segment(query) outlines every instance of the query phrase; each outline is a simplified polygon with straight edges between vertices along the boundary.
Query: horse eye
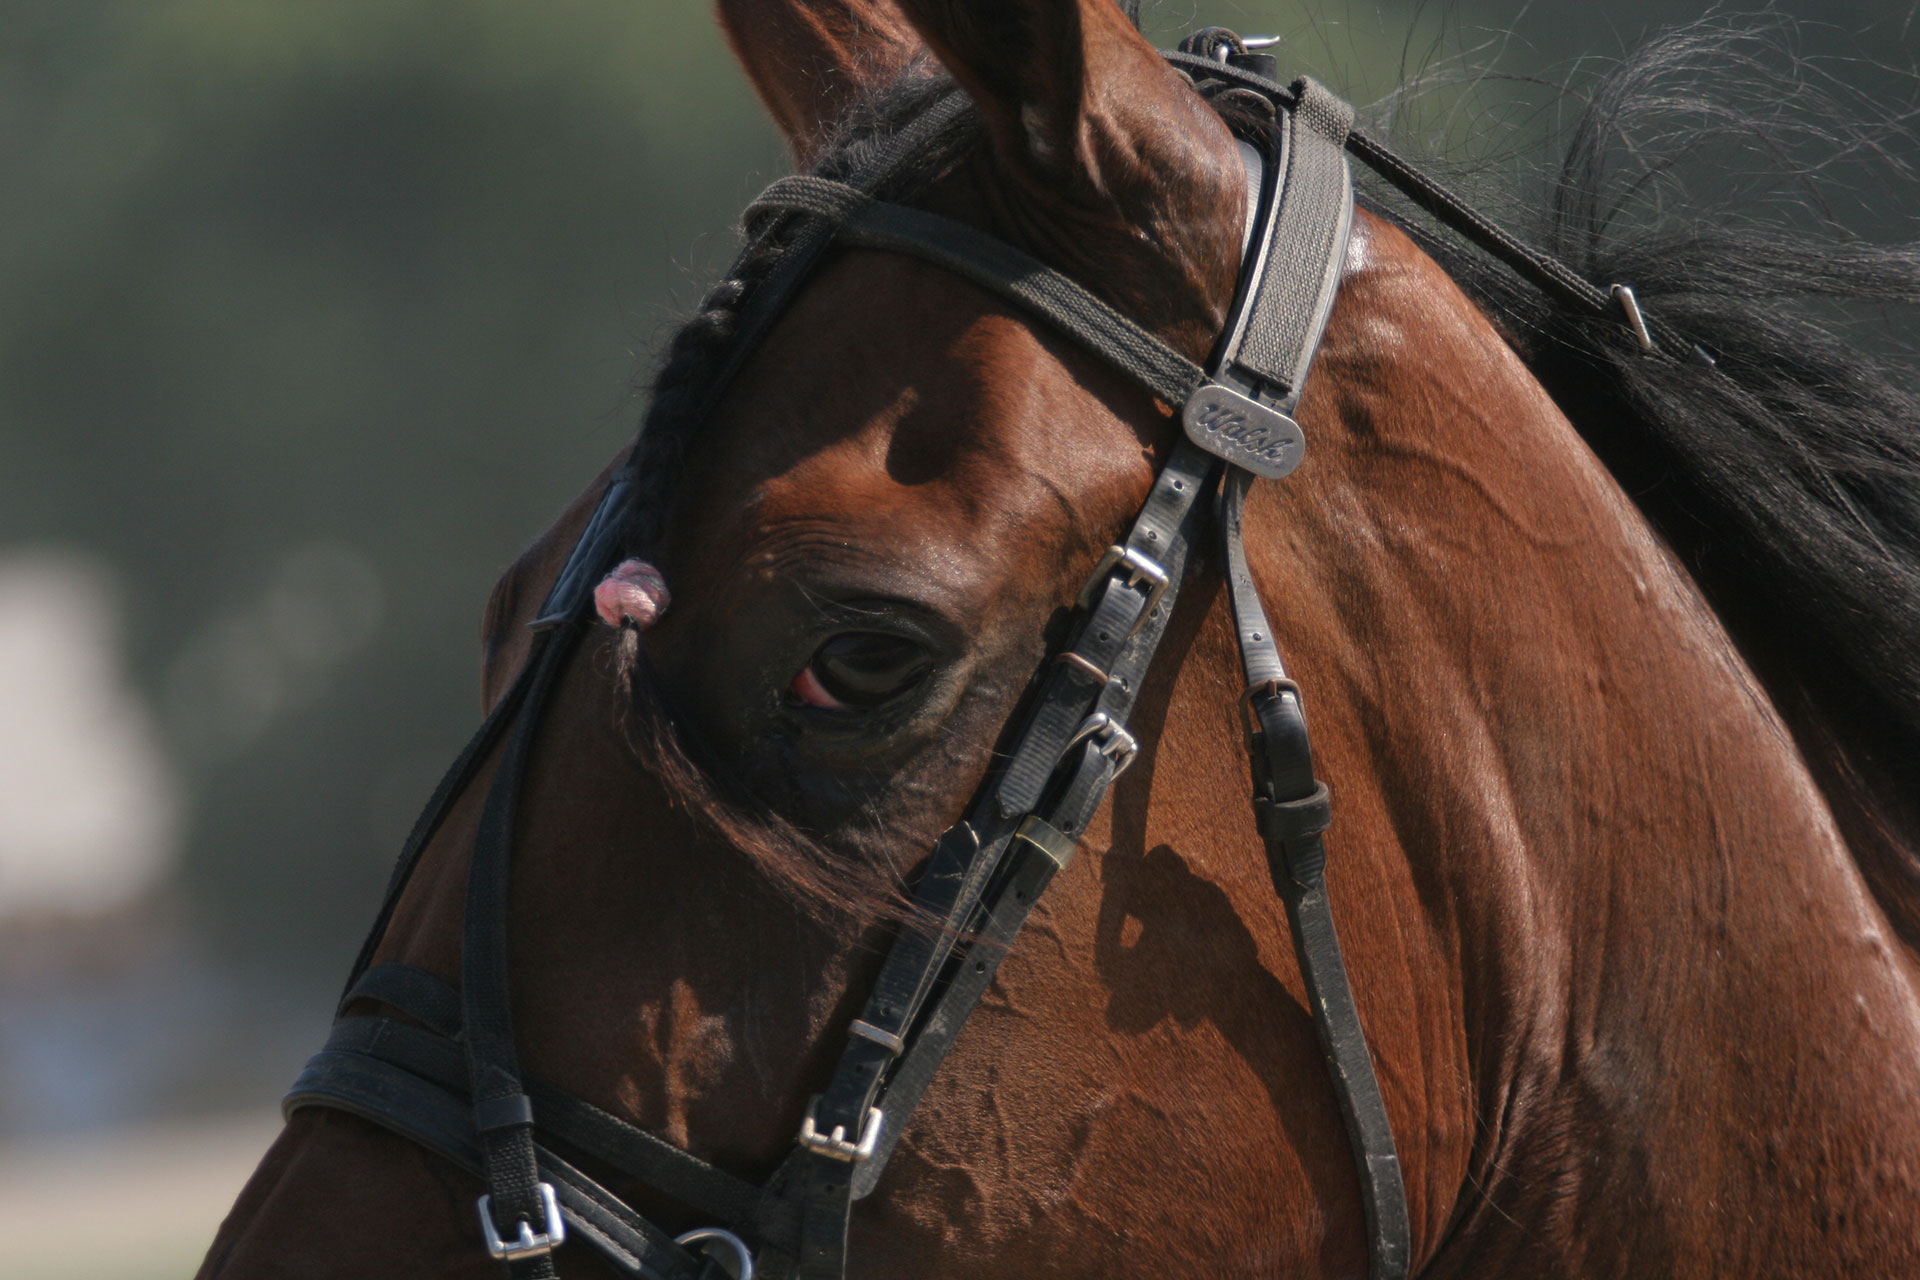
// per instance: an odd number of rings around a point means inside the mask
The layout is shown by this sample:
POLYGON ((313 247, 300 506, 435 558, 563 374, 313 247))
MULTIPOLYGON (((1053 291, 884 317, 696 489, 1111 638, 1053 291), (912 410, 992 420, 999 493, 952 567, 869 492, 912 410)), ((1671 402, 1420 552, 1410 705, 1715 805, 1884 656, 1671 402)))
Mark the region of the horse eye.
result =
POLYGON ((918 642, 898 635, 876 632, 845 632, 828 638, 790 685, 790 692, 805 705, 836 710, 869 710, 877 707, 919 685, 933 665, 933 655, 918 642))

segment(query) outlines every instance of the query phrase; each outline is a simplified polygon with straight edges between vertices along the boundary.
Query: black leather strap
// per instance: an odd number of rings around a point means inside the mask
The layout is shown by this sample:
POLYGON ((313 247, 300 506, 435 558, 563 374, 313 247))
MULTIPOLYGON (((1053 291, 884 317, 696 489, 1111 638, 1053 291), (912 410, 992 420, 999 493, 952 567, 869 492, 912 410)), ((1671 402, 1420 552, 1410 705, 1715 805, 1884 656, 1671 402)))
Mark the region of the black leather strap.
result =
MULTIPOLYGON (((508 742, 483 807, 470 861, 461 962, 462 1025, 472 1103, 490 1209, 497 1238, 512 1241, 524 1223, 538 1234, 545 1219, 533 1135, 532 1114, 520 1076, 508 993, 510 873, 518 804, 534 743, 553 689, 579 636, 581 623, 574 619, 535 633, 538 652, 528 658, 533 674, 527 703, 508 742)), ((555 1280, 549 1253, 505 1264, 514 1279, 555 1280)))
POLYGON ((1233 614, 1248 683, 1249 744, 1256 820, 1266 848, 1271 879, 1284 904, 1314 1023, 1352 1147, 1362 1195, 1371 1280, 1403 1280, 1410 1265, 1410 1221, 1395 1144, 1334 926, 1324 878, 1326 855, 1323 834, 1331 821, 1327 787, 1317 779, 1298 687, 1288 679, 1247 562, 1243 539, 1244 503, 1252 476, 1230 469, 1221 486, 1218 519, 1233 614))

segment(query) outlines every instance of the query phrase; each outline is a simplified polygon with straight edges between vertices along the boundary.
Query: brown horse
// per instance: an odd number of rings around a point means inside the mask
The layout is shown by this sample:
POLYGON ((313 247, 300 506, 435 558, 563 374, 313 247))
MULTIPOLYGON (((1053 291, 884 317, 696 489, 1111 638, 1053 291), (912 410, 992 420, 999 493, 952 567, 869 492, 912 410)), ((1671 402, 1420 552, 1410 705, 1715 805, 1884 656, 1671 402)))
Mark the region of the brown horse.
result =
MULTIPOLYGON (((1498 325, 1395 223, 1362 212, 1299 419, 1311 444, 1298 474, 1257 487, 1247 521, 1254 572, 1308 699, 1335 811, 1329 884, 1405 1175, 1418 1276, 1920 1276, 1920 872, 1910 796, 1920 734, 1920 546, 1912 404, 1864 374, 1822 377, 1808 348, 1746 352, 1725 298, 1676 295, 1668 318, 1711 348, 1719 367, 1671 368, 1618 331, 1567 337, 1512 311, 1498 325), (1801 490, 1771 472, 1751 424, 1786 412, 1801 490), (1686 446, 1730 421, 1749 435, 1686 446)), ((702 330, 724 327, 741 284, 725 285, 676 349, 640 447, 649 476, 628 530, 674 593, 657 626, 598 629, 564 671, 532 756, 514 854, 511 987, 525 1069, 726 1169, 758 1180, 778 1164, 847 1035, 922 852, 963 806, 1089 567, 1134 513, 1179 430, 1166 409, 1064 338, 938 267, 879 251, 832 256, 783 314, 692 441, 671 436, 673 401, 700 382, 702 330)), ((1358 1276, 1366 1269, 1357 1178, 1248 806, 1235 645, 1216 564, 1189 583, 1132 721, 1142 751, 1010 955, 852 1227, 852 1275, 1358 1276)), ((726 33, 803 167, 833 154, 850 111, 938 65, 972 95, 985 138, 931 178, 915 202, 990 230, 1082 282, 1195 360, 1212 345, 1235 287, 1245 178, 1222 117, 1155 54, 1111 0, 721 0, 726 33)), ((489 1276, 468 1172, 354 1115, 296 1112, 218 1234, 203 1278, 489 1276)), ((379 952, 458 981, 462 903, 491 757, 431 839, 379 952)), ((600 496, 604 477, 503 578, 486 613, 486 697, 499 699, 526 655, 530 621, 600 496)), ((615 1187, 673 1230, 703 1225, 640 1187, 615 1187)), ((572 1242, 556 1255, 563 1276, 614 1274, 572 1242)), ((1653 310, 1659 262, 1634 281, 1653 310)))

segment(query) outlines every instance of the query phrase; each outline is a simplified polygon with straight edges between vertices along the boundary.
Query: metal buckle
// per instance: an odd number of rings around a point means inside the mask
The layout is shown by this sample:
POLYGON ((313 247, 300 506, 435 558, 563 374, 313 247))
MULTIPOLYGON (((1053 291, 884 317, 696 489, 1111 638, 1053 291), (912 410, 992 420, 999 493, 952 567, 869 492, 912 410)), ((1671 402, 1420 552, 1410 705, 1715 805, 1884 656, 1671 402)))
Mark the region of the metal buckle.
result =
POLYGON ((1085 720, 1068 741, 1062 752, 1062 760, 1080 742, 1097 737, 1096 750, 1115 762, 1113 776, 1115 780, 1130 766, 1138 751, 1138 741, 1122 724, 1105 712, 1096 711, 1085 720))
POLYGON ((861 1163, 875 1154, 885 1118, 879 1107, 870 1108, 858 1140, 850 1141, 844 1126, 834 1126, 830 1133, 821 1134, 816 1125, 816 1114, 822 1097, 816 1094, 806 1112, 797 1140, 799 1145, 815 1153, 851 1163, 861 1163))
POLYGON ((566 1229, 553 1186, 544 1181, 537 1184, 544 1211, 544 1231, 536 1233, 524 1218, 519 1224, 520 1233, 517 1242, 498 1238, 496 1225, 490 1214, 490 1193, 480 1196, 477 1203, 483 1234, 489 1254, 496 1259, 512 1262, 547 1255, 565 1241, 566 1229))
POLYGON ((1238 707, 1246 734, 1250 741, 1261 729, 1251 705, 1253 699, 1266 692, 1277 696, 1292 694, 1297 702, 1303 701, 1299 687, 1293 680, 1285 678, 1269 678, 1250 685, 1238 698, 1238 707))
POLYGON ((1094 594, 1110 572, 1117 568, 1124 569, 1128 575, 1128 586, 1137 588, 1144 583, 1148 585, 1146 602, 1131 631, 1138 632, 1170 586, 1170 576, 1162 566, 1135 549, 1115 544, 1108 548, 1080 592, 1078 603, 1081 608, 1090 610, 1094 605, 1094 594))
POLYGON ((684 1248, 697 1244, 720 1245, 731 1255, 732 1266, 724 1259, 713 1259, 711 1249, 703 1250, 703 1254, 718 1265, 733 1280, 753 1280, 755 1271, 751 1252, 743 1241, 734 1233, 718 1228, 702 1228, 687 1232, 675 1238, 675 1243, 684 1248))

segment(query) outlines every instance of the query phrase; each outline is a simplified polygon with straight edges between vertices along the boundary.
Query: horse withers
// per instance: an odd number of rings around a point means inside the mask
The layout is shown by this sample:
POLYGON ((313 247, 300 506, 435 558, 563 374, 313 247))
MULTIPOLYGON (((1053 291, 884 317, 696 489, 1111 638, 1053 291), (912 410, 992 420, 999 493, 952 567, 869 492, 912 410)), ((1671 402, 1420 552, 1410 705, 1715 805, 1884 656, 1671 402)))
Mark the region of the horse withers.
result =
MULTIPOLYGON (((1296 412, 1308 455, 1293 476, 1254 488, 1245 523, 1249 566, 1311 710, 1318 769, 1335 797, 1327 880, 1405 1185, 1413 1271, 1421 1276, 1914 1274, 1920 1271, 1920 884, 1910 786, 1920 749, 1920 537, 1920 440, 1909 395, 1844 348, 1780 352, 1725 261, 1641 263, 1634 296, 1703 358, 1643 350, 1631 325, 1533 312, 1449 257, 1494 319, 1397 224, 1361 210, 1346 245, 1339 295, 1296 412)), ((833 251, 777 314, 762 314, 783 260, 747 254, 673 346, 640 439, 503 578, 487 611, 486 697, 512 721, 530 661, 545 673, 538 723, 481 740, 369 957, 462 982, 472 860, 511 850, 506 966, 519 1066, 537 1079, 749 1183, 777 1174, 841 1054, 893 936, 945 936, 901 895, 1000 758, 1034 672, 1072 629, 1088 571, 1127 528, 1182 438, 1171 407, 1049 325, 943 267, 884 250, 833 251), (543 663, 538 615, 589 524, 625 569, 570 661, 543 663)), ((851 1223, 847 1275, 1365 1275, 1368 1233, 1356 1165, 1248 795, 1241 661, 1219 562, 1199 551, 1128 722, 1137 754, 1040 903, 851 1223)), ((1234 303, 1249 182, 1229 121, 1249 106, 1168 67, 1110 1, 722 0, 727 35, 803 168, 844 177, 957 81, 976 116, 906 167, 896 198, 989 231, 1077 281, 1191 361, 1206 360, 1234 303)), ((474 1201, 491 1187, 442 1153, 338 1108, 297 1109, 214 1242, 203 1277, 495 1275, 474 1201)), ((710 1226, 686 1199, 568 1153, 669 1233, 710 1226)), ((563 1246, 507 1265, 618 1275, 578 1227, 563 1246)), ((1911 264, 1856 254, 1834 277, 1892 279, 1911 264)))

